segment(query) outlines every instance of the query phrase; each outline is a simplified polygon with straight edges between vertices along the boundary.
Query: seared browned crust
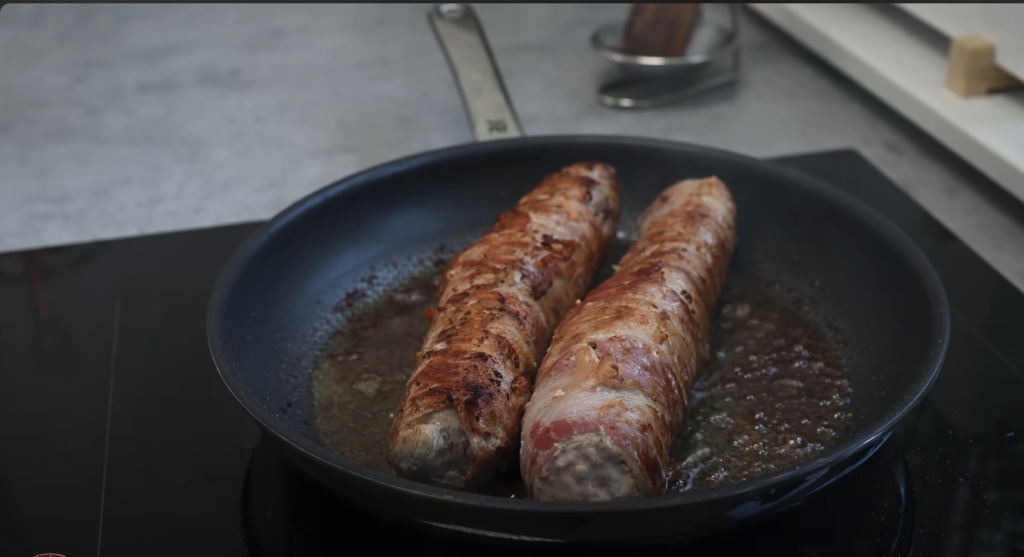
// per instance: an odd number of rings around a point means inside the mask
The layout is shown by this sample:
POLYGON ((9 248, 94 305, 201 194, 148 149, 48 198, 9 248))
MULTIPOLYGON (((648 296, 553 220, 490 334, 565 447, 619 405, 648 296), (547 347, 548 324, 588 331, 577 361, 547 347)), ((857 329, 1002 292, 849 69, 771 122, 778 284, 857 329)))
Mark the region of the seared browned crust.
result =
POLYGON ((585 292, 599 265, 618 218, 621 200, 613 169, 605 164, 577 164, 547 177, 512 209, 499 217, 493 229, 451 261, 443 276, 437 312, 428 312, 432 321, 397 413, 388 444, 388 459, 396 473, 410 478, 459 487, 504 465, 518 447, 520 423, 540 355, 544 352, 559 321, 585 292))
POLYGON ((570 311, 555 333, 552 344, 538 372, 535 391, 525 413, 522 429, 521 470, 531 496, 540 499, 605 499, 657 495, 664 491, 672 435, 684 420, 689 390, 708 358, 708 339, 711 313, 723 283, 735 243, 735 206, 727 187, 716 178, 683 181, 667 189, 640 218, 640 238, 621 261, 616 273, 589 294, 584 302, 570 311))

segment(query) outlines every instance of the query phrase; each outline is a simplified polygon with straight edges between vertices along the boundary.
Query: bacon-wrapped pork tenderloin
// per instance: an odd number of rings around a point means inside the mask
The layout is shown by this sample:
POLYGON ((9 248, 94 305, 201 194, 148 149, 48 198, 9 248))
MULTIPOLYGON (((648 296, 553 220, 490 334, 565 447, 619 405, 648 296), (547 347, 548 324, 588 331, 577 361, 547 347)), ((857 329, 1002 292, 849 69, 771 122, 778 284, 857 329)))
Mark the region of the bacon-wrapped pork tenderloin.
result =
POLYGON ((493 474, 517 454, 523 409, 530 396, 537 365, 562 317, 585 293, 598 268, 618 219, 621 197, 613 168, 602 164, 575 164, 547 177, 511 210, 499 217, 493 229, 453 259, 444 272, 437 309, 427 316, 432 321, 396 415, 388 443, 388 460, 395 473, 411 479, 460 488, 493 474))
POLYGON ((640 218, 640 238, 623 258, 615 274, 592 291, 581 304, 572 309, 559 326, 537 374, 534 395, 527 406, 522 427, 521 471, 531 497, 544 500, 601 500, 659 495, 666 489, 671 438, 684 419, 690 387, 708 359, 709 321, 735 246, 735 206, 729 190, 716 178, 683 181, 664 191, 640 218))

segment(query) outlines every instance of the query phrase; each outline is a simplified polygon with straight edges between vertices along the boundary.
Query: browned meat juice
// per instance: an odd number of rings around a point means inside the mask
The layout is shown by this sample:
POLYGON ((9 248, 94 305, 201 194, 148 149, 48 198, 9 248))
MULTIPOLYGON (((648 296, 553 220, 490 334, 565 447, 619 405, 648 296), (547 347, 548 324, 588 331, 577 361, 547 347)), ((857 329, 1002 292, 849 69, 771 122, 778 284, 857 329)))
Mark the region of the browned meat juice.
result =
POLYGON ((778 470, 805 460, 834 443, 836 439, 851 431, 854 417, 849 405, 852 389, 844 374, 840 343, 810 316, 811 308, 785 302, 768 287, 740 278, 728 281, 712 326, 711 359, 689 396, 691 406, 683 426, 675 436, 672 453, 676 468, 670 480, 670 490, 700 489, 734 483, 778 470))
MULTIPOLYGON (((672 445, 673 468, 669 491, 703 489, 743 481, 808 459, 851 431, 855 415, 850 409, 852 390, 844 375, 843 352, 839 342, 813 315, 811 308, 785 299, 774 288, 747 277, 732 276, 722 294, 712 326, 711 359, 689 396, 690 410, 672 445)), ((317 428, 328 446, 344 456, 375 469, 387 472, 386 444, 395 411, 429 325, 423 313, 436 305, 437 286, 445 262, 437 261, 432 268, 404 282, 377 299, 355 310, 330 342, 313 376, 312 388, 317 428)), ((484 490, 496 494, 522 497, 522 487, 503 483, 484 490)))

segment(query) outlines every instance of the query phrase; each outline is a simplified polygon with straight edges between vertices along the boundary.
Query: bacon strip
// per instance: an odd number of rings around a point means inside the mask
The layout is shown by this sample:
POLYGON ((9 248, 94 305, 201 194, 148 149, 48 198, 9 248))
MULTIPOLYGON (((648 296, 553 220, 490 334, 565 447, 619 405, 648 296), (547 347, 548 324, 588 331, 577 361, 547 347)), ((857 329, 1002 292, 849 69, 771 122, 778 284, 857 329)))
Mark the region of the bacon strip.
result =
POLYGON ((534 395, 527 406, 522 427, 521 471, 531 497, 546 500, 599 500, 660 495, 666 486, 671 438, 684 419, 690 387, 708 359, 709 319, 725 277, 735 244, 735 206, 727 187, 716 178, 682 181, 663 192, 640 219, 640 238, 621 261, 616 273, 587 296, 585 301, 570 311, 556 331, 549 350, 538 372, 534 395))
POLYGON ((613 167, 589 163, 570 166, 545 179, 510 211, 499 217, 493 229, 451 261, 444 274, 438 308, 427 316, 432 321, 396 415, 388 443, 388 460, 393 470, 403 477, 459 488, 485 478, 504 467, 518 449, 521 421, 539 359, 543 354, 559 321, 586 291, 597 270, 618 219, 621 198, 613 167))

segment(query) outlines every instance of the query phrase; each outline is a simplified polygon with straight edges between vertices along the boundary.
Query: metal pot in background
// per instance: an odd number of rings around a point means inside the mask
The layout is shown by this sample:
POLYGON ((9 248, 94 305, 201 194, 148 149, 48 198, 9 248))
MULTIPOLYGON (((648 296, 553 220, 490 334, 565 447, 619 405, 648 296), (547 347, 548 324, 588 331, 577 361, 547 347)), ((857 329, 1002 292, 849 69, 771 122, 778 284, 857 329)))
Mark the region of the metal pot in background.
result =
POLYGON ((664 17, 676 18, 672 25, 693 27, 685 29, 683 51, 673 56, 638 53, 638 44, 646 44, 655 51, 665 52, 669 45, 657 48, 659 42, 672 42, 673 38, 666 36, 660 40, 646 41, 637 40, 636 34, 664 31, 660 29, 647 30, 637 22, 645 10, 657 9, 654 4, 635 4, 628 24, 610 23, 598 28, 591 36, 591 43, 596 52, 609 63, 610 67, 601 81, 598 92, 598 101, 608 107, 638 109, 659 107, 678 102, 702 92, 733 83, 739 78, 740 64, 739 32, 739 4, 695 4, 696 12, 692 22, 681 12, 665 12, 664 17))

